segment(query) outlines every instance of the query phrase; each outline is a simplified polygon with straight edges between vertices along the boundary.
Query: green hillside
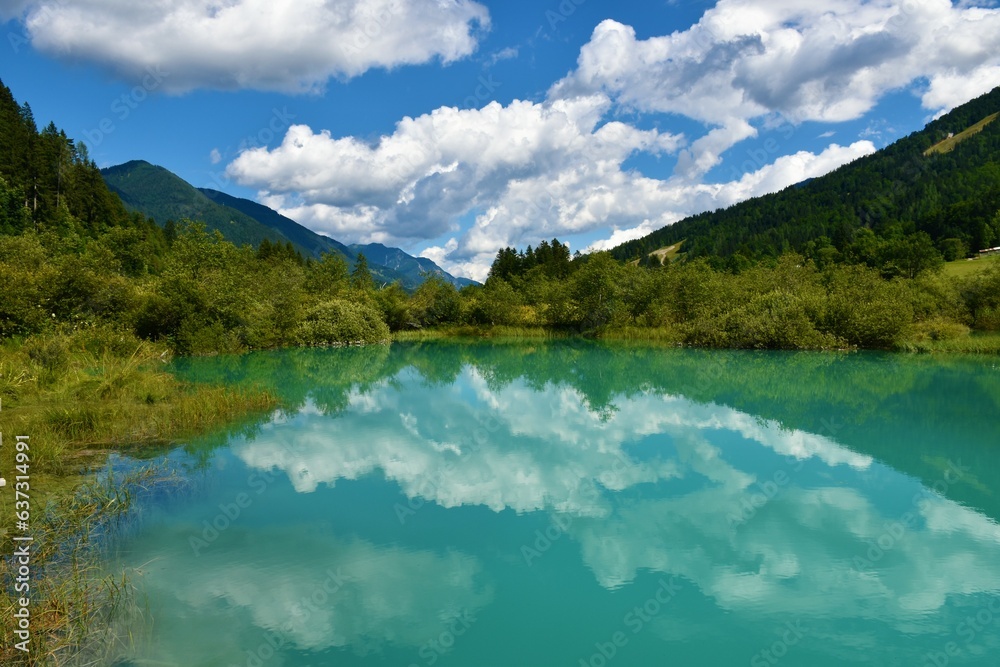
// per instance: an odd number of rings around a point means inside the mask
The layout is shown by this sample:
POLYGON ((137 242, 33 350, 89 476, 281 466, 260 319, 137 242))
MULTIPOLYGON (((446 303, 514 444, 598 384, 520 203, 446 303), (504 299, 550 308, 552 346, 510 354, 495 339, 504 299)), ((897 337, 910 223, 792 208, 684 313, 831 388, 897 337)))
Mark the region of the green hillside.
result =
POLYGON ((951 134, 945 139, 925 151, 923 155, 929 155, 935 153, 943 154, 951 151, 958 144, 981 131, 987 125, 995 120, 1000 114, 1000 113, 994 113, 975 124, 956 134, 951 134))
POLYGON ((215 203, 226 208, 238 211, 271 229, 280 233, 298 247, 306 249, 308 255, 319 257, 325 252, 340 252, 352 265, 356 255, 345 245, 331 238, 316 233, 268 207, 251 200, 235 197, 219 191, 200 188, 200 192, 215 203))
MULTIPOLYGON (((126 206, 151 218, 161 225, 170 220, 178 221, 185 218, 204 222, 209 231, 219 230, 226 239, 237 245, 247 244, 256 247, 265 239, 283 244, 290 240, 278 230, 270 228, 238 210, 219 205, 204 194, 165 168, 141 160, 137 160, 101 170, 101 174, 111 190, 117 193, 126 206)), ((307 255, 312 255, 309 249, 293 242, 297 249, 307 255)))
POLYGON ((744 261, 777 256, 794 250, 818 261, 845 259, 876 265, 902 261, 899 256, 931 248, 948 260, 957 259, 976 250, 1000 244, 1000 123, 987 121, 1000 110, 1000 87, 957 108, 913 134, 872 155, 850 163, 825 176, 721 210, 696 215, 615 248, 611 254, 621 260, 633 260, 683 240, 686 257, 717 257, 737 266, 744 261), (948 150, 929 151, 934 146, 944 147, 951 134, 948 150))

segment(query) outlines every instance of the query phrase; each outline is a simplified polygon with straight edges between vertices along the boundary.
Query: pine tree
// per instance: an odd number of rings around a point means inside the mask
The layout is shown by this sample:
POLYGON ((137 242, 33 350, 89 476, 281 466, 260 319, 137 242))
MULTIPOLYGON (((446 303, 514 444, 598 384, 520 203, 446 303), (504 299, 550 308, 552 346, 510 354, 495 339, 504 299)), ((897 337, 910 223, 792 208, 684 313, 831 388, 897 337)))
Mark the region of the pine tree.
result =
POLYGON ((351 287, 356 290, 363 292, 373 291, 374 287, 374 282, 368 264, 366 257, 363 253, 358 253, 355 266, 351 274, 351 287))

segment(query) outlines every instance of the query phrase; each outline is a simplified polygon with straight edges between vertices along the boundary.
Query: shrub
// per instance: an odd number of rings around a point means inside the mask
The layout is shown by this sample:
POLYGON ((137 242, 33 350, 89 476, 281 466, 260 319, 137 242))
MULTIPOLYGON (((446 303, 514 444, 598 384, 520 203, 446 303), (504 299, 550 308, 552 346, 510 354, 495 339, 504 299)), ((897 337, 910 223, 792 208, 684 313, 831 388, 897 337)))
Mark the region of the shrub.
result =
POLYGON ((827 286, 828 294, 826 311, 820 329, 825 333, 834 335, 849 344, 865 348, 891 349, 906 335, 908 327, 913 320, 913 309, 905 284, 895 280, 889 281, 882 279, 876 270, 861 266, 840 266, 829 269, 827 286))
POLYGON ((770 349, 828 348, 837 346, 836 337, 818 331, 808 313, 802 295, 783 290, 776 290, 754 296, 748 303, 738 305, 722 320, 727 342, 730 347, 770 349))
POLYGON ((953 340, 968 335, 970 331, 969 326, 940 317, 935 318, 918 323, 913 328, 914 330, 913 339, 917 341, 940 341, 953 340))
POLYGON ((335 299, 320 304, 310 310, 298 329, 298 338, 301 343, 308 345, 323 345, 377 343, 388 341, 390 337, 389 329, 377 310, 368 305, 335 299))

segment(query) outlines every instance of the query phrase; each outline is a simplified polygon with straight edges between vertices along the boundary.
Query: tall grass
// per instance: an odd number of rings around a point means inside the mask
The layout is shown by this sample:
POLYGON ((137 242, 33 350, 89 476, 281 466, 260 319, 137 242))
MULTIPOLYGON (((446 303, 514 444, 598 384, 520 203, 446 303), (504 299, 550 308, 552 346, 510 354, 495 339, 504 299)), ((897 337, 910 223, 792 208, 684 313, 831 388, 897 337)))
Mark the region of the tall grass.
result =
MULTIPOLYGON (((109 537, 127 514, 135 493, 153 482, 154 473, 140 472, 122 478, 108 477, 99 482, 79 474, 103 459, 108 452, 189 439, 275 408, 278 400, 265 390, 185 384, 166 371, 168 350, 109 327, 98 327, 9 341, 0 346, 0 428, 6 446, 17 435, 29 435, 32 556, 31 651, 27 654, 12 648, 16 597, 14 589, 15 564, 5 559, 0 568, 0 635, 0 665, 101 665, 133 637, 118 628, 129 618, 142 612, 126 574, 109 575, 100 567, 99 536, 109 537)), ((0 493, 0 540, 5 554, 12 552, 15 516, 14 493, 0 493)), ((0 471, 14 471, 14 446, 0 448, 0 471)))
POLYGON ((652 341, 679 345, 683 344, 683 334, 672 327, 650 327, 628 326, 619 326, 602 331, 597 335, 600 339, 616 341, 652 341))
POLYGON ((11 589, 16 567, 5 561, 2 573, 4 586, 0 589, 0 631, 6 639, 0 647, 0 665, 110 665, 116 656, 130 653, 142 638, 134 629, 145 627, 149 619, 142 599, 132 584, 128 571, 109 572, 102 564, 103 551, 128 521, 135 498, 156 485, 175 483, 177 479, 154 467, 145 467, 117 476, 90 477, 72 493, 54 494, 33 515, 31 557, 31 637, 27 653, 12 646, 16 619, 12 617, 18 595, 11 589))
MULTIPOLYGON (((264 412, 276 406, 277 398, 265 391, 184 384, 164 369, 169 357, 166 349, 113 330, 91 330, 5 343, 0 349, 0 429, 9 437, 22 434, 30 435, 32 472, 60 474, 74 471, 86 457, 104 451, 145 444, 173 442, 227 424, 247 414, 264 412)), ((0 465, 9 470, 14 451, 6 448, 0 452, 0 465)))
POLYGON ((1000 355, 1000 333, 991 333, 993 332, 967 335, 955 338, 939 340, 926 339, 906 341, 897 348, 901 351, 914 353, 937 354, 961 354, 1000 355))
POLYGON ((452 338, 470 337, 475 338, 501 338, 550 339, 571 337, 571 333, 556 329, 544 327, 523 327, 504 325, 443 325, 441 326, 395 332, 392 336, 392 340, 401 342, 433 340, 452 338))

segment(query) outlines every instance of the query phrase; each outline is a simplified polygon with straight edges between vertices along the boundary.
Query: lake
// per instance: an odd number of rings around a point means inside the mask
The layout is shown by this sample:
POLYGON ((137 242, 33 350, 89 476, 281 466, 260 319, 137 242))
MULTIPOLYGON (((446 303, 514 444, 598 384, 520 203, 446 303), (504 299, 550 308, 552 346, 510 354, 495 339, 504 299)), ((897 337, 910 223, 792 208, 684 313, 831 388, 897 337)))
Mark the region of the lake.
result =
POLYGON ((176 362, 176 373, 191 380, 266 386, 282 396, 289 409, 175 450, 159 460, 183 475, 183 492, 148 494, 117 550, 116 563, 129 567, 153 621, 130 664, 299 667, 308 665, 485 666, 846 665, 1000 665, 1000 360, 895 355, 705 351, 574 341, 505 343, 456 341, 343 349, 282 351, 176 362))

